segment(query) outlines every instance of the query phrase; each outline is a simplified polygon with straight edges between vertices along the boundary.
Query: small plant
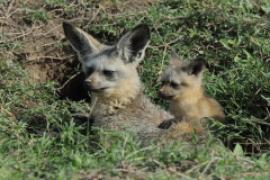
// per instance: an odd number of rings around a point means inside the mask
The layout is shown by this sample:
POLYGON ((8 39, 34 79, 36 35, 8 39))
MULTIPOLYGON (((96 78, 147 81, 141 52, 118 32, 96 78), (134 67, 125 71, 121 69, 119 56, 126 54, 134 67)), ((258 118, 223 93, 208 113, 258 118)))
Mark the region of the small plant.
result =
POLYGON ((49 17, 49 16, 45 10, 41 9, 34 10, 32 9, 26 9, 27 14, 26 19, 28 21, 31 23, 36 23, 34 22, 42 23, 46 23, 48 21, 49 17))

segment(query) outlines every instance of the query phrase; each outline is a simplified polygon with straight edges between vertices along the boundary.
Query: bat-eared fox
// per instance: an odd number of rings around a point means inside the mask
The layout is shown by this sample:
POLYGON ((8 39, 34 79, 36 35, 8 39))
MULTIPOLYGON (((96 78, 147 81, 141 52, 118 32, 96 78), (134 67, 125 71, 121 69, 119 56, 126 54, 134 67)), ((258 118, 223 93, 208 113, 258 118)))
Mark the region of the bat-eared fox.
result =
POLYGON ((93 126, 113 130, 125 130, 130 131, 138 135, 144 139, 149 139, 148 136, 157 136, 167 130, 159 129, 158 125, 165 120, 170 119, 173 117, 172 115, 151 102, 143 93, 143 86, 140 80, 137 70, 138 64, 144 59, 145 51, 150 39, 150 29, 145 25, 139 25, 121 37, 116 44, 112 45, 103 44, 97 40, 92 36, 81 29, 74 26, 67 22, 63 22, 63 27, 65 36, 78 55, 86 78, 85 83, 88 88, 92 93, 95 100, 92 113, 94 120, 93 126))
POLYGON ((205 117, 212 117, 219 120, 223 120, 225 117, 223 109, 219 103, 214 99, 205 95, 202 83, 203 74, 205 67, 205 62, 200 57, 190 62, 189 63, 181 60, 174 54, 171 59, 169 64, 160 78, 161 86, 159 93, 161 97, 170 101, 169 110, 175 117, 175 119, 163 122, 159 127, 164 128, 169 128, 174 122, 179 123, 179 131, 187 132, 188 133, 194 131, 199 133, 204 131, 201 122, 205 117))

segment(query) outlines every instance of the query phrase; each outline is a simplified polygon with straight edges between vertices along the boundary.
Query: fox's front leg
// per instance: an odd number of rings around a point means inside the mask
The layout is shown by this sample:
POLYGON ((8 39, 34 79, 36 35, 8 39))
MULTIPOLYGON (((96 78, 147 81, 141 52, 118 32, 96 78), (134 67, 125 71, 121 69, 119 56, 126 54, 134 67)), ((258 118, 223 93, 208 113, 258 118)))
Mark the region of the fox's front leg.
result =
POLYGON ((169 129, 174 123, 178 123, 180 121, 178 119, 174 118, 170 119, 164 121, 160 123, 158 127, 162 129, 169 129))

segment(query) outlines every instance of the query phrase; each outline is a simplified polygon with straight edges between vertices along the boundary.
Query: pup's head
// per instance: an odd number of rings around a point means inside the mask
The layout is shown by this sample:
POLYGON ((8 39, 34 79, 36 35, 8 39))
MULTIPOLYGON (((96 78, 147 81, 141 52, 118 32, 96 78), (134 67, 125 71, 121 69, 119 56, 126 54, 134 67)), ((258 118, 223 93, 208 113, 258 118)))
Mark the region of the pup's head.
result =
POLYGON ((106 45, 101 43, 89 34, 78 28, 64 21, 63 26, 65 35, 73 48, 77 53, 81 62, 83 71, 86 77, 85 82, 90 91, 97 92, 99 95, 107 97, 114 96, 119 96, 131 93, 140 88, 140 80, 136 68, 139 63, 144 57, 146 48, 150 38, 150 33, 149 28, 145 25, 140 25, 123 35, 115 45, 106 45))
POLYGON ((161 76, 160 79, 162 85, 159 92, 161 97, 165 99, 173 99, 179 97, 196 89, 201 87, 202 81, 202 75, 205 68, 205 62, 201 59, 197 59, 192 61, 188 63, 181 60, 177 57, 176 56, 171 58, 169 66, 167 68, 161 76))

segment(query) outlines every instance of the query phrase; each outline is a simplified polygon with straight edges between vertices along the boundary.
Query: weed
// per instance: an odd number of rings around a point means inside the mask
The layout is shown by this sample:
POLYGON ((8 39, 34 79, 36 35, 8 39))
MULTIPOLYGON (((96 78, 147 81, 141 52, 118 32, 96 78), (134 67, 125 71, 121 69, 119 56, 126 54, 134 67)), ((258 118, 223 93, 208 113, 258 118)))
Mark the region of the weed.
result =
POLYGON ((27 15, 25 19, 27 21, 30 23, 40 22, 42 23, 46 23, 48 21, 49 17, 46 11, 42 9, 32 10, 34 9, 26 9, 26 13, 27 15))

